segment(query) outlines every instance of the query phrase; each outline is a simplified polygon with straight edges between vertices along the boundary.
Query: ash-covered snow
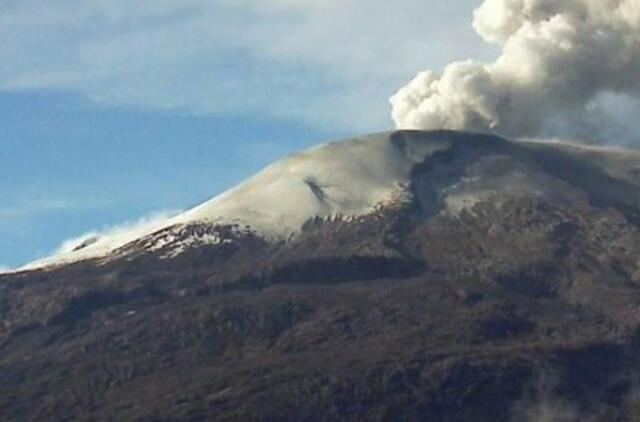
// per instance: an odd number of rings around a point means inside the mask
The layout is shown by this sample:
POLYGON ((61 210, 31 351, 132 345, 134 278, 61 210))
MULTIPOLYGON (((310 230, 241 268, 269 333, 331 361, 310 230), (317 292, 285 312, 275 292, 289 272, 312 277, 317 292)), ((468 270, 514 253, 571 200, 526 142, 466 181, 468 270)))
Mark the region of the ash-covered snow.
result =
POLYGON ((274 163, 236 187, 194 208, 171 217, 163 216, 148 219, 131 226, 119 228, 106 235, 93 233, 67 243, 53 256, 24 266, 25 270, 58 265, 91 258, 103 257, 139 239, 148 238, 158 243, 144 243, 144 249, 151 251, 166 250, 170 245, 175 251, 164 252, 167 257, 175 256, 190 246, 220 242, 215 235, 194 239, 179 236, 180 242, 165 236, 156 239, 152 234, 173 227, 183 227, 190 224, 233 225, 245 227, 265 238, 286 238, 300 230, 304 222, 314 217, 324 218, 337 215, 349 218, 364 215, 373 211, 377 207, 400 196, 409 183, 411 170, 428 156, 451 145, 441 136, 408 143, 401 133, 383 133, 323 145, 292 155, 274 163))
MULTIPOLYGON (((102 262, 140 252, 154 254, 162 258, 172 258, 189 249, 228 242, 248 234, 271 240, 286 240, 300 231, 306 222, 337 217, 345 221, 354 221, 383 207, 394 205, 401 198, 440 198, 444 206, 443 212, 456 214, 473 208, 478 202, 489 201, 503 193, 546 196, 561 202, 578 200, 571 195, 566 184, 534 166, 526 165, 498 148, 465 167, 463 177, 447 185, 437 180, 425 182, 428 189, 435 189, 434 195, 426 195, 408 188, 413 186, 412 169, 437 152, 452 151, 458 137, 472 137, 476 135, 451 132, 422 132, 402 131, 367 136, 326 144, 292 155, 274 163, 239 185, 194 208, 178 214, 158 216, 112 230, 106 234, 92 233, 66 243, 54 256, 26 265, 25 270, 58 265, 93 258, 102 258, 102 262)), ((640 186, 640 155, 638 151, 584 146, 564 142, 516 141, 527 149, 544 148, 568 154, 585 163, 589 162, 614 178, 640 186)), ((451 169, 444 169, 443 180, 448 180, 451 169)), ((484 142, 481 135, 476 142, 484 142)))
POLYGON ((448 146, 447 141, 424 141, 420 148, 410 148, 386 134, 382 134, 327 144, 293 155, 271 165, 243 183, 219 196, 176 217, 175 221, 183 223, 198 221, 245 223, 262 235, 268 237, 284 237, 299 230, 303 223, 313 217, 325 217, 335 215, 356 216, 368 213, 377 205, 387 202, 408 183, 411 169, 431 154, 448 146))

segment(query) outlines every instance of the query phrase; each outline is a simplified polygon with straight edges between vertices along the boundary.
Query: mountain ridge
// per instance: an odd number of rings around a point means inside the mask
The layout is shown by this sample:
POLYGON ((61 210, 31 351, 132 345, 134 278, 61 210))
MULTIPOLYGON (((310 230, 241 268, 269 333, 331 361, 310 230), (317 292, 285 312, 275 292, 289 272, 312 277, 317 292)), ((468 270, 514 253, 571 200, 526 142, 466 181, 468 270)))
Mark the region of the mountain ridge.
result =
POLYGON ((329 216, 306 219, 296 236, 270 240, 251 230, 235 230, 233 225, 191 224, 137 239, 118 255, 0 276, 0 385, 0 416, 7 420, 54 420, 73 419, 318 421, 323 420, 419 420, 452 421, 538 420, 543 415, 561 416, 566 420, 627 421, 640 414, 640 360, 640 186, 638 153, 510 141, 493 136, 450 132, 410 132, 396 138, 398 143, 429 142, 432 135, 451 140, 448 147, 428 156, 411 168, 407 195, 356 217, 329 216), (162 256, 174 250, 171 241, 152 251, 146 245, 182 232, 177 241, 218 236, 224 241, 191 246, 175 256, 162 256))
MULTIPOLYGON (((191 224, 209 224, 247 232, 252 231, 271 239, 283 239, 297 234, 308 219, 338 217, 353 218, 364 215, 387 202, 402 200, 402 196, 413 195, 407 188, 412 182, 410 172, 430 155, 452 149, 456 136, 475 136, 475 142, 514 142, 493 136, 450 131, 404 131, 379 133, 320 145, 277 161, 238 185, 192 208, 165 219, 155 220, 138 228, 118 234, 119 240, 109 236, 92 236, 81 239, 61 252, 26 265, 23 269, 34 269, 44 266, 100 257, 122 250, 128 244, 172 227, 185 227, 191 224)), ((520 145, 548 145, 562 149, 573 149, 585 154, 616 155, 637 154, 631 150, 597 148, 576 144, 519 142, 520 145)), ((194 244, 216 243, 223 240, 213 232, 204 237, 192 240, 194 244)), ((464 199, 461 195, 457 205, 450 201, 449 208, 464 207, 466 200, 474 201, 471 197, 464 199)), ((179 254, 181 246, 177 246, 172 254, 179 254)), ((156 243, 148 248, 163 248, 156 243)), ((637 183, 638 177, 631 177, 632 183, 637 183)), ((172 242, 165 235, 164 242, 172 242)), ((626 176, 618 172, 617 176, 626 176)))

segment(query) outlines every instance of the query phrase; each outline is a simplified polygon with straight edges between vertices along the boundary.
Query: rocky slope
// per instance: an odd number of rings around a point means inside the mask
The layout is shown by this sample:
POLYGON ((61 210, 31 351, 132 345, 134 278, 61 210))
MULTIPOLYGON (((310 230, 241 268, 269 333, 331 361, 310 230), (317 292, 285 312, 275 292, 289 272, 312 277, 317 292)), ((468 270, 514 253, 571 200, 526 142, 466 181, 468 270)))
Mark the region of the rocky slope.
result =
POLYGON ((0 417, 4 420, 259 420, 263 421, 372 420, 492 421, 501 420, 634 420, 640 413, 640 159, 639 152, 548 143, 513 142, 492 136, 450 132, 393 132, 331 146, 319 151, 353 151, 343 161, 324 158, 336 166, 325 172, 311 154, 304 157, 312 166, 267 168, 273 195, 269 206, 255 196, 265 192, 264 174, 236 191, 233 208, 220 207, 220 198, 105 252, 49 261, 33 270, 0 276, 0 417), (239 202, 244 210, 265 209, 269 218, 237 212, 239 202), (296 192, 292 199, 277 201, 281 192, 296 192), (376 150, 378 160, 371 160, 367 145, 376 150))

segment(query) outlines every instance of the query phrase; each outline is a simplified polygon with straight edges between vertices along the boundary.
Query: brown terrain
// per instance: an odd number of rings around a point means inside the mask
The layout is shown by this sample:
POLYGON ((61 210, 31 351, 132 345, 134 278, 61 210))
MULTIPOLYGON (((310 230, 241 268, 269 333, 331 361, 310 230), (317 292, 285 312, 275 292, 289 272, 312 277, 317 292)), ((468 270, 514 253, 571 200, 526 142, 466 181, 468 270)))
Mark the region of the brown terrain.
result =
MULTIPOLYGON (((459 133, 434 133, 456 139, 452 147, 425 160, 412 171, 411 199, 390 204, 360 218, 309 219, 301 233, 285 241, 268 241, 251 232, 194 224, 181 231, 185 234, 214 231, 230 241, 198 247, 169 260, 130 243, 120 258, 99 262, 94 260, 0 276, 0 420, 8 421, 124 420, 251 421, 640 421, 640 163, 637 152, 611 151, 563 145, 510 142, 497 137, 459 133), (454 198, 473 198, 460 208, 454 198)), ((422 133, 396 132, 394 142, 426 142, 422 133)))

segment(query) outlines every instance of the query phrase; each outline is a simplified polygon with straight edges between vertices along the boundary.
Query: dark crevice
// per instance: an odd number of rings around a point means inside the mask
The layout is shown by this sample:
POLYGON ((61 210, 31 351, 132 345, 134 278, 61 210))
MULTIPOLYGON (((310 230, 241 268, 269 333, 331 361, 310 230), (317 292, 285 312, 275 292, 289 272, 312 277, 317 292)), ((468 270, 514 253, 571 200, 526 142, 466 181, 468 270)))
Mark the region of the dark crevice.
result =
POLYGON ((264 269, 258 274, 253 274, 239 279, 225 286, 223 290, 248 289, 257 289, 277 284, 336 284, 354 281, 364 281, 382 279, 390 277, 397 278, 410 278, 424 273, 427 269, 425 264, 421 261, 405 258, 369 257, 354 257, 348 258, 337 257, 333 258, 311 259, 283 265, 278 267, 264 269))
POLYGON ((90 291, 70 300, 63 309, 49 320, 49 325, 73 325, 81 320, 91 316, 93 313, 103 309, 119 305, 125 302, 126 295, 116 290, 103 290, 101 291, 90 291))

